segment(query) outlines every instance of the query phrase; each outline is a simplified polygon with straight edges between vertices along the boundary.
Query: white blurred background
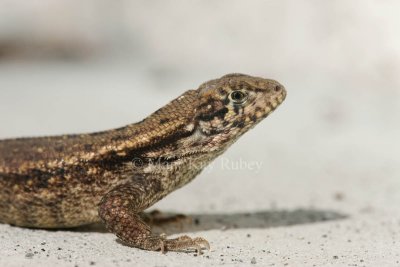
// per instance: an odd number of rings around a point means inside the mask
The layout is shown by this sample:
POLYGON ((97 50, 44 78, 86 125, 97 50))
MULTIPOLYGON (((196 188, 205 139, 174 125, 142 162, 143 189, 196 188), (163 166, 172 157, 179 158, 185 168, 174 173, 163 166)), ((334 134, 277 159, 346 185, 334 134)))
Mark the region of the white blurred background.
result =
POLYGON ((352 210, 359 210, 373 206, 398 211, 400 179, 399 137, 400 133, 400 2, 394 1, 141 1, 74 0, 40 1, 0 0, 0 138, 95 131, 116 127, 140 120, 186 90, 197 87, 201 83, 228 73, 237 72, 277 79, 287 87, 288 99, 272 116, 241 139, 225 156, 234 161, 242 160, 262 162, 262 169, 259 173, 248 170, 232 171, 216 168, 159 205, 175 209, 173 202, 182 198, 189 199, 176 209, 187 210, 229 209, 238 210, 280 207, 314 206, 352 210), (222 202, 204 197, 210 194, 220 196, 222 202))

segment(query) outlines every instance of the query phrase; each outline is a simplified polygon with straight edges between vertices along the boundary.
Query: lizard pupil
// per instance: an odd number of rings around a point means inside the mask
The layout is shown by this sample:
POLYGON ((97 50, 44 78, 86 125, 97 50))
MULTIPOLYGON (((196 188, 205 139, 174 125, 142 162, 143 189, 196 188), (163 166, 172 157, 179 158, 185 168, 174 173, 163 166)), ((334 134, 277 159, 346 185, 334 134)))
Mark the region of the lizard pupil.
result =
POLYGON ((241 91, 232 91, 230 95, 230 99, 232 100, 234 104, 240 104, 244 103, 247 99, 247 94, 241 91))

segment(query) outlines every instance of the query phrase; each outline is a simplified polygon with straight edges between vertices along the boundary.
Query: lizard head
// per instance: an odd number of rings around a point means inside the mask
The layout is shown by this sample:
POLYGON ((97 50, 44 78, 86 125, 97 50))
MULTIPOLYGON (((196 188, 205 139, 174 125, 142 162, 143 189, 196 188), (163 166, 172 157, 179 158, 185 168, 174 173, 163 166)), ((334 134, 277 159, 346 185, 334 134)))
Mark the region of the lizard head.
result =
POLYGON ((274 111, 284 100, 286 96, 286 89, 277 81, 240 74, 229 74, 217 79, 209 81, 201 85, 198 89, 198 97, 199 101, 196 110, 196 117, 198 124, 198 129, 202 135, 208 137, 206 141, 214 145, 217 141, 219 145, 231 143, 274 111))

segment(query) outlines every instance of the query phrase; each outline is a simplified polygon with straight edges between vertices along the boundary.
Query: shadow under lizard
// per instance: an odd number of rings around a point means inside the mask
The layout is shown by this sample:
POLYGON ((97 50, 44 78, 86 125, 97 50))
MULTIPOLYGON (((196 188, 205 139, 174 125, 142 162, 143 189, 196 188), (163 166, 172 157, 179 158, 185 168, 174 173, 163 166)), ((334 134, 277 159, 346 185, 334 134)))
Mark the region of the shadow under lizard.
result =
POLYGON ((220 78, 203 83, 197 90, 189 90, 139 123, 131 124, 121 128, 96 133, 45 137, 0 140, 0 222, 24 227, 45 228, 62 228, 73 227, 102 221, 110 232, 114 233, 125 243, 131 246, 147 250, 176 251, 195 249, 199 252, 204 248, 209 248, 209 243, 201 237, 193 238, 186 236, 171 239, 154 234, 142 215, 145 210, 170 193, 186 184, 199 174, 205 166, 222 153, 242 135, 266 117, 282 103, 286 96, 285 88, 277 81, 240 74, 229 74, 220 78))

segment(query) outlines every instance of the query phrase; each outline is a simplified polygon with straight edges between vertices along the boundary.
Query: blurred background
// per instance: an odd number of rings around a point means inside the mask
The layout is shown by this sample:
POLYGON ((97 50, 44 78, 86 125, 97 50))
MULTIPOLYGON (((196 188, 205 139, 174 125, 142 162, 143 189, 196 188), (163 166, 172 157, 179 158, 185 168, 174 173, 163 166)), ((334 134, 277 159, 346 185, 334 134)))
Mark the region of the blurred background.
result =
MULTIPOLYGON (((364 245, 347 250, 339 241, 335 244, 352 258, 354 249, 368 250, 377 257, 384 253, 398 256, 399 243, 392 243, 400 221, 400 34, 400 1, 315 1, 311 0, 249 1, 226 0, 214 1, 172 1, 44 0, 38 1, 0 0, 0 138, 97 131, 122 126, 142 119, 188 89, 193 89, 203 82, 234 71, 278 80, 287 88, 288 98, 276 112, 237 142, 229 151, 189 185, 159 203, 156 207, 179 212, 199 213, 314 209, 335 212, 348 216, 350 222, 344 229, 350 229, 354 225, 368 227, 369 238, 360 238, 364 245), (258 162, 262 169, 237 168, 239 162, 258 162), (388 225, 398 225, 389 234, 388 225), (381 237, 373 232, 388 233, 381 237)), ((309 227, 309 234, 322 235, 320 231, 309 227)), ((282 251, 292 251, 285 242, 282 251)), ((312 251, 319 251, 318 245, 312 251)))
POLYGON ((213 171, 191 185, 192 195, 181 191, 177 197, 201 197, 205 191, 218 193, 223 187, 224 204, 211 200, 197 204, 206 208, 212 205, 230 205, 236 209, 274 205, 293 206, 294 200, 304 206, 330 203, 350 185, 348 197, 363 207, 381 202, 385 208, 399 208, 387 204, 388 197, 400 201, 399 187, 400 85, 400 21, 399 17, 400 5, 397 1, 183 1, 178 4, 173 1, 116 1, 98 0, 80 1, 74 0, 40 1, 0 0, 0 138, 97 131, 116 127, 140 120, 186 90, 196 88, 202 82, 234 71, 276 79, 286 86, 288 93, 287 101, 272 116, 241 139, 225 156, 234 163, 241 160, 262 162, 262 170, 257 172, 245 169, 231 172, 222 165, 214 165, 213 171), (261 184, 265 184, 265 195, 258 192, 249 200, 241 194, 232 194, 237 186, 247 192, 254 192, 261 184), (291 188, 297 188, 291 195, 282 199, 282 192, 291 188))

